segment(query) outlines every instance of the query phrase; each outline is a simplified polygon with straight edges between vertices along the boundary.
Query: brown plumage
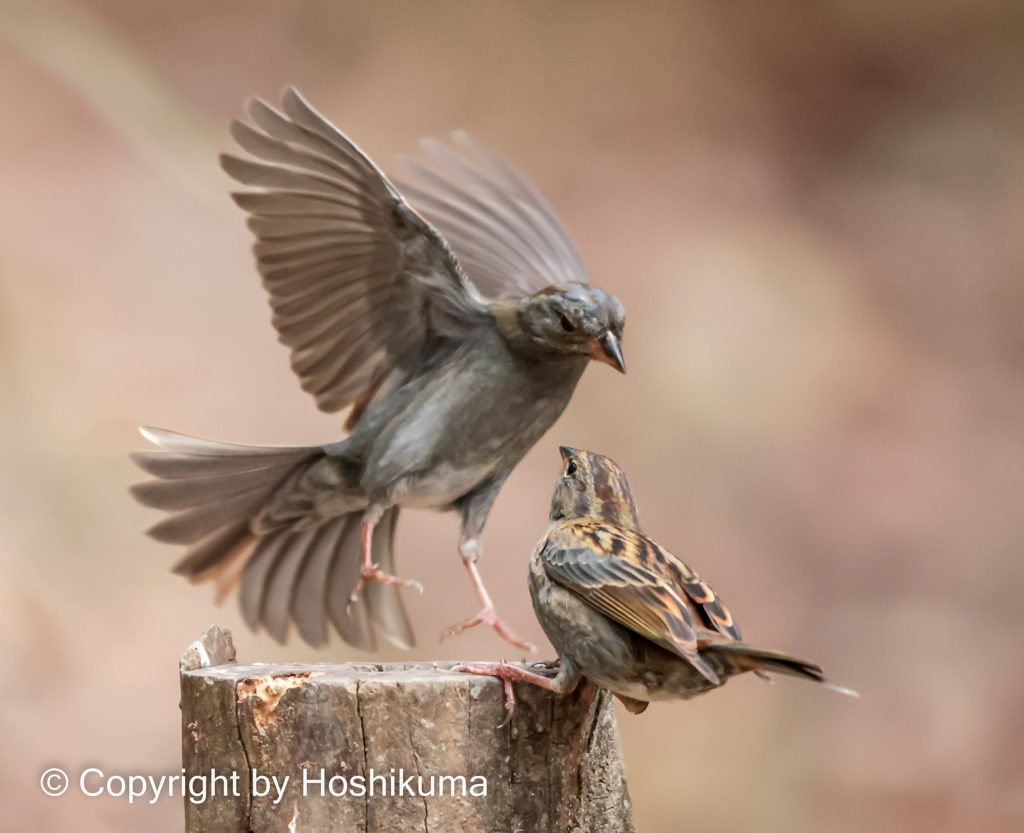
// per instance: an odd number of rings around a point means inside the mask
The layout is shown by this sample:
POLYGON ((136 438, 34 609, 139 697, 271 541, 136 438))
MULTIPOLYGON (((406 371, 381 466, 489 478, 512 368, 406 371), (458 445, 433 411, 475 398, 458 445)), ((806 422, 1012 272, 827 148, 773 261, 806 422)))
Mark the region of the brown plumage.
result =
POLYGON ((512 705, 510 680, 525 680, 559 692, 569 692, 585 677, 613 692, 634 714, 643 711, 651 700, 692 697, 722 685, 728 678, 750 670, 767 679, 767 670, 812 680, 849 695, 855 693, 828 682, 819 666, 786 654, 755 648, 743 642, 739 628, 717 594, 693 570, 642 532, 626 474, 608 457, 563 446, 564 473, 555 489, 548 532, 535 549, 530 564, 530 587, 535 613, 558 654, 559 670, 553 678, 507 664, 462 667, 467 672, 502 676, 512 705))

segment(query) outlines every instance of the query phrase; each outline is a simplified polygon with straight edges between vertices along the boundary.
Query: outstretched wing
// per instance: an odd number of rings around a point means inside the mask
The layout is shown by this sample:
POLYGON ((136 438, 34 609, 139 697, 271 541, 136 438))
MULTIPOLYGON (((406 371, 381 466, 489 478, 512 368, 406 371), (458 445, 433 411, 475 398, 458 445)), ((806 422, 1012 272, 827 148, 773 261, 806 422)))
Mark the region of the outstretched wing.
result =
POLYGON ((248 112, 256 128, 235 121, 231 133, 242 148, 263 162, 255 162, 228 155, 220 157, 224 170, 237 181, 260 190, 232 195, 237 203, 250 213, 249 226, 258 238, 254 248, 280 340, 291 349, 291 365, 323 411, 334 412, 359 399, 364 406, 392 374, 408 375, 427 361, 442 339, 461 339, 490 318, 486 302, 463 273, 443 238, 405 202, 384 175, 355 144, 313 109, 292 87, 284 92, 281 113, 256 98, 249 103, 248 112))
POLYGON ((553 284, 588 283, 587 274, 577 250, 553 210, 518 172, 464 132, 453 134, 458 151, 432 139, 422 143, 428 157, 427 164, 405 158, 413 179, 398 181, 402 191, 415 207, 445 238, 476 287, 489 299, 528 296, 553 284))
POLYGON ((552 530, 541 554, 546 573, 559 584, 569 590, 598 611, 640 635, 686 659, 709 680, 718 684, 717 675, 698 654, 693 605, 686 591, 649 564, 651 543, 643 534, 596 525, 570 523, 552 530))

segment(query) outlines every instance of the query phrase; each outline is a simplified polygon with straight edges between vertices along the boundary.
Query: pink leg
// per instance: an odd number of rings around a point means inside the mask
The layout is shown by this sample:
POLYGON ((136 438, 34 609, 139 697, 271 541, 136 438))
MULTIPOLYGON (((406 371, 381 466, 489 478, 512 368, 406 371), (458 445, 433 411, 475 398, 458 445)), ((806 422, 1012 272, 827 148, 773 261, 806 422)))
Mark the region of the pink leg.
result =
POLYGON ((499 727, 507 724, 511 719, 516 702, 512 683, 517 680, 530 683, 560 694, 565 692, 565 687, 558 678, 549 678, 502 661, 498 663, 487 663, 468 665, 458 665, 451 667, 452 671, 483 676, 499 677, 503 682, 506 700, 507 717, 499 727))
POLYGON ((535 646, 522 640, 498 617, 496 610, 483 582, 476 565, 472 550, 463 551, 460 547, 460 553, 482 606, 480 612, 474 617, 457 623, 445 629, 440 636, 441 641, 451 636, 458 634, 467 629, 482 624, 487 624, 493 627, 500 636, 519 649, 532 652, 536 651, 535 646))
POLYGON ((372 562, 372 534, 377 521, 368 519, 364 516, 362 527, 362 558, 360 572, 360 580, 350 597, 349 604, 356 602, 364 586, 371 581, 377 581, 384 584, 392 584, 413 587, 423 593, 423 587, 419 582, 412 580, 405 580, 385 572, 372 562))

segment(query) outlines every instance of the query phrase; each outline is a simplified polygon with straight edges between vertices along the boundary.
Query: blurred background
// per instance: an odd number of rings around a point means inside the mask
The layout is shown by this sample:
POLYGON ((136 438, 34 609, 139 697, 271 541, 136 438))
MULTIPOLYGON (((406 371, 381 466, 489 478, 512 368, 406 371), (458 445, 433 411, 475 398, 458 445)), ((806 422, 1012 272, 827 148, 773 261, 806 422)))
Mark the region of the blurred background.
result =
MULTIPOLYGON (((338 439, 341 418, 320 414, 292 377, 252 264, 249 235, 215 159, 250 93, 273 100, 292 83, 387 170, 422 137, 464 127, 524 171, 562 216, 597 283, 626 305, 626 378, 601 365, 589 368, 566 414, 515 471, 498 500, 484 536, 483 571, 509 624, 552 654, 531 612, 525 577, 528 553, 543 532, 563 442, 610 454, 629 472, 646 531, 688 561, 726 600, 751 642, 820 661, 833 678, 862 692, 859 702, 784 678, 770 688, 751 676, 694 701, 656 704, 642 716, 618 715, 639 831, 1018 831, 1024 828, 1024 152, 1024 7, 1012 0, 854 0, 551 4, 482 2, 422 3, 0 0, 0 652, 0 830, 178 831, 183 821, 178 799, 129 806, 123 798, 44 797, 37 780, 47 766, 121 773, 175 773, 180 762, 177 656, 213 621, 233 630, 241 662, 366 660, 337 640, 321 653, 247 632, 235 607, 168 573, 180 552, 142 536, 159 515, 128 499, 140 423, 241 443, 304 445, 338 439)), ((399 572, 427 586, 408 600, 421 644, 412 654, 383 650, 380 659, 499 659, 508 647, 483 628, 438 646, 441 628, 477 609, 455 549, 457 517, 405 511, 398 532, 399 572)))

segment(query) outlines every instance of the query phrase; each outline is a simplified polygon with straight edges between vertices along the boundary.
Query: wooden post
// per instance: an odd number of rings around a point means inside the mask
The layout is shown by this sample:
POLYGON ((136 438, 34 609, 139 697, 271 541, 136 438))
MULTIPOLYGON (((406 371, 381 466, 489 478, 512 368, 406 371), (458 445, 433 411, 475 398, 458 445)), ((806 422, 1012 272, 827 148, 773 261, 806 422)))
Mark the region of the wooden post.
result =
POLYGON ((450 833, 469 830, 490 833, 632 833, 631 809, 610 695, 585 686, 563 697, 531 685, 516 683, 517 704, 511 722, 505 726, 504 688, 498 679, 451 672, 452 663, 309 665, 237 665, 229 632, 213 626, 181 656, 181 694, 186 830, 190 833, 263 833, 269 831, 365 831, 369 833, 450 833))

